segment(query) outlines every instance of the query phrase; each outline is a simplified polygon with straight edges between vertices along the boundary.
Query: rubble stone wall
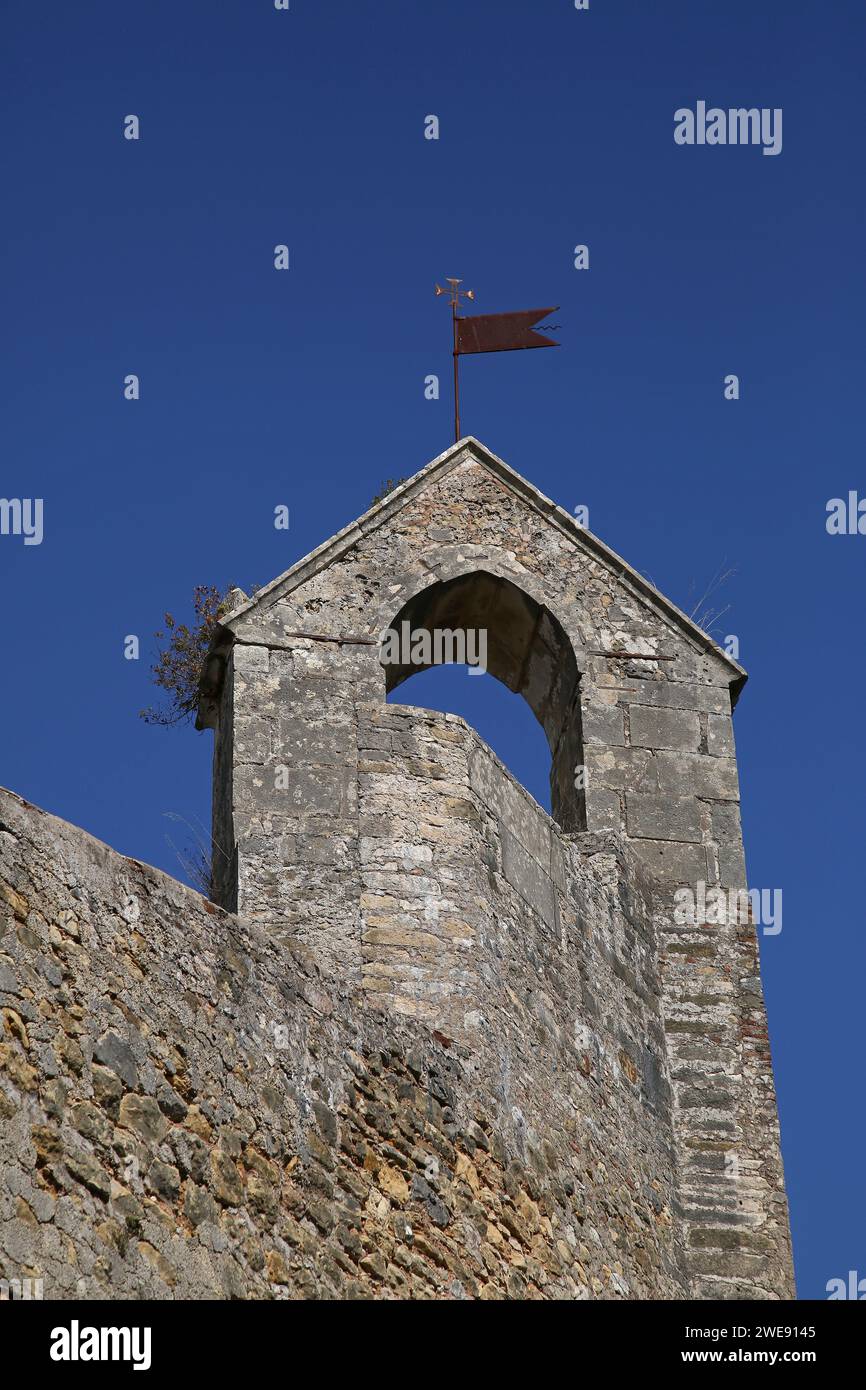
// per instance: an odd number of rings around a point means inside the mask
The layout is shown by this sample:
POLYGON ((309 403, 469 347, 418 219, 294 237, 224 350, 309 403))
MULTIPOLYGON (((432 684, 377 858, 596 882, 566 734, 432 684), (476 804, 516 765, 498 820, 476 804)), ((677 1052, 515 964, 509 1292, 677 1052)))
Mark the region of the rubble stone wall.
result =
MULTIPOLYGON (((654 949, 644 901, 630 886, 625 849, 616 836, 592 839, 564 872, 575 879, 579 919, 538 918, 522 897, 530 871, 517 839, 496 874, 513 907, 520 940, 491 942, 476 984, 464 996, 460 970, 451 974, 451 995, 487 1011, 484 1021, 463 1018, 463 1040, 431 1027, 404 970, 389 976, 388 935, 376 942, 366 989, 323 978, 308 948, 223 912, 164 874, 118 855, 83 832, 3 792, 0 796, 0 1278, 42 1278, 45 1298, 366 1298, 558 1298, 679 1297, 687 1291, 677 1231, 669 1115, 653 989, 654 949), (578 937, 591 944, 582 969, 570 955, 578 937), (500 978, 483 978, 501 948, 500 978), (397 980, 392 999, 380 983, 397 980)), ((475 777, 489 798, 526 796, 503 773, 496 793, 493 762, 475 777)), ((428 719, 425 737, 457 726, 428 719)), ((464 750, 475 737, 458 729, 464 750)))

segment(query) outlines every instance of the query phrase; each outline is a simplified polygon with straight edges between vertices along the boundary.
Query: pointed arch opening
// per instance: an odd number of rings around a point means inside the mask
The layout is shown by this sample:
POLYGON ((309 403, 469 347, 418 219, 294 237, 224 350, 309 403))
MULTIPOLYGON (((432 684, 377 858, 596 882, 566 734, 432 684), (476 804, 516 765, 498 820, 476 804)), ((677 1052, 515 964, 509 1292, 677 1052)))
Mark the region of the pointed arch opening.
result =
POLYGON ((413 675, 434 666, 462 660, 481 660, 487 671, 512 691, 523 696, 545 733, 551 756, 550 778, 551 814, 565 833, 585 829, 579 674, 572 644, 555 615, 511 581, 480 569, 431 585, 411 597, 388 624, 389 658, 383 661, 387 694, 391 694, 413 675))

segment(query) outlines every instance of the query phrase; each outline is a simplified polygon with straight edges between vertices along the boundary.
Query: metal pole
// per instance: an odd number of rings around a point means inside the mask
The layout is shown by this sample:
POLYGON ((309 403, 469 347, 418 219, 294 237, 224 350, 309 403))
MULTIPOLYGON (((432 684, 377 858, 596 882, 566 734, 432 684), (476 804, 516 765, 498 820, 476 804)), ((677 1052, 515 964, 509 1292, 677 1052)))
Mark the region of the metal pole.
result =
POLYGON ((454 387, 455 433, 455 443, 459 441, 460 435, 459 390, 458 355, 457 294, 452 299, 453 341, 454 387))

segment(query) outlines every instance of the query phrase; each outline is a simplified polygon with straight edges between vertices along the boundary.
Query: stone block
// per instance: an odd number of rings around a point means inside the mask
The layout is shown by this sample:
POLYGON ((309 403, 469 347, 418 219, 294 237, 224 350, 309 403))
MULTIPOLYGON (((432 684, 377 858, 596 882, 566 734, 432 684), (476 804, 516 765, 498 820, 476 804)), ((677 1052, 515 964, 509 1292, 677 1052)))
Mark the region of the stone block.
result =
POLYGON ((666 679, 656 681, 650 680, 640 681, 632 680, 628 691, 624 692, 629 700, 637 705, 691 710, 719 714, 729 714, 731 707, 729 686, 693 684, 666 679))
POLYGON ((732 720, 729 715, 722 715, 710 714, 708 718, 708 750, 711 755, 729 757, 733 757, 735 753, 733 726, 732 720))
POLYGON ((624 727, 624 712, 621 706, 592 703, 584 707, 582 714, 582 728, 584 745, 598 744, 613 746, 621 746, 625 744, 624 727))
POLYGON ((631 746, 696 752, 700 744, 700 725, 697 711, 648 707, 632 704, 629 711, 631 746))
POLYGON ((634 848, 636 857, 650 876, 660 883, 692 886, 707 881, 708 869, 706 851, 702 845, 648 839, 635 841, 634 848))
POLYGON ((505 789, 504 801, 506 813, 505 823, 527 851, 533 856, 545 871, 549 871, 550 861, 550 825, 544 812, 521 790, 509 783, 505 789))
POLYGON ((718 850, 719 872, 720 884, 725 887, 739 888, 747 886, 746 868, 744 852, 741 845, 732 844, 720 846, 718 850))
POLYGON ((595 748, 587 749, 587 795, 599 789, 622 789, 645 792, 658 792, 659 784, 657 756, 646 748, 595 748))
POLYGON ((502 797, 504 784, 498 769, 492 757, 482 747, 476 747, 471 753, 469 759, 469 779, 471 788, 486 806, 501 819, 503 812, 503 801, 502 797))
POLYGON ((554 831, 551 835, 551 859, 550 863, 551 877, 556 887, 561 891, 565 891, 567 884, 568 862, 568 853, 565 845, 560 839, 558 834, 554 831))
POLYGON ((547 870, 550 863, 550 826, 547 816, 521 788, 516 785, 483 748, 477 746, 469 756, 469 782, 473 790, 502 824, 507 825, 529 853, 547 870))
POLYGON ((668 796, 634 793, 627 793, 626 798, 628 835, 632 837, 699 843, 702 839, 700 805, 694 797, 679 798, 668 796))
POLYGON ((261 770, 261 785, 254 799, 266 813, 276 811, 285 816, 317 817, 326 816, 341 817, 351 813, 357 802, 356 773, 352 766, 317 767, 301 766, 287 768, 281 779, 286 785, 279 790, 274 790, 279 761, 261 770))
POLYGON ((269 665, 269 652, 267 646, 238 643, 233 647, 232 658, 235 674, 245 679, 260 677, 267 674, 269 665))
POLYGON ((738 801, 739 795, 736 761, 732 758, 725 758, 686 752, 660 751, 655 758, 659 789, 663 794, 682 796, 692 795, 702 799, 738 801))
POLYGON ((353 754, 356 747, 355 730, 347 723, 334 724, 293 717, 278 718, 274 727, 273 742, 274 758, 290 765, 333 765, 343 763, 353 754))
POLYGON ((742 839, 742 834, 739 805, 735 802, 721 802, 712 806, 712 838, 721 845, 741 845, 742 839))
POLYGON ((245 713, 237 716, 234 734, 234 755, 237 763, 248 763, 261 764, 267 761, 271 753, 273 734, 273 725, 271 720, 262 715, 245 713))
POLYGON ((587 830, 597 830, 611 828, 619 828, 621 824, 621 802, 620 793, 616 790, 603 787, 598 787, 593 784, 588 787, 586 793, 587 830))
POLYGON ((555 898, 553 884, 549 876, 511 833, 503 826, 501 831, 503 871, 506 878, 529 906, 550 926, 554 926, 556 921, 555 898))

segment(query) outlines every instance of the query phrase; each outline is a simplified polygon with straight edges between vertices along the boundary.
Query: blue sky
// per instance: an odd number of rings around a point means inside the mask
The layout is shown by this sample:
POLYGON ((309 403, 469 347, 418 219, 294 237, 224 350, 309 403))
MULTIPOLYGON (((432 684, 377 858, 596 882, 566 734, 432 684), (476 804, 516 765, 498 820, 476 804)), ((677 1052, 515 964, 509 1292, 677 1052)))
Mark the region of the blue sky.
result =
MULTIPOLYGON (((568 0, 415 3, 294 0, 286 13, 264 0, 65 4, 6 0, 2 93, 6 198, 3 315, 11 347, 2 379, 6 433, 0 496, 44 498, 44 543, 0 536, 0 575, 5 595, 0 782, 131 854, 176 873, 184 832, 168 813, 208 825, 211 735, 142 725, 154 632, 166 607, 185 617, 194 584, 263 584, 368 507, 383 478, 412 474, 451 442, 450 323, 432 282, 456 274, 478 290, 478 313, 557 304, 559 350, 470 358, 463 366, 464 426, 566 508, 588 504, 591 529, 688 610, 720 567, 737 570, 714 600, 751 676, 735 716, 750 882, 784 890, 784 931, 761 944, 801 1297, 824 1297, 827 1279, 866 1269, 863 1163, 863 737, 865 536, 828 536, 827 500, 866 488, 864 469, 863 85, 866 9, 859 0, 595 1, 582 13, 568 0), (677 147, 673 111, 700 101, 784 109, 784 145, 775 159, 752 147, 677 147), (125 635, 140 635, 142 661, 123 660, 125 635), (442 399, 424 400, 426 374, 442 375, 442 399), (140 375, 141 400, 123 400, 126 374, 140 375), (291 270, 274 271, 275 244, 290 246, 291 270), (575 244, 590 246, 590 271, 573 269, 575 244), (273 507, 290 507, 290 531, 274 531, 273 507), (139 115, 141 139, 123 140, 123 118, 139 115), (726 374, 740 376, 741 399, 723 399, 726 374), (440 140, 423 139, 426 115, 440 117, 440 140)), ((520 700, 453 672, 419 676, 400 690, 407 702, 445 701, 469 717, 542 800, 547 748, 520 700)))

